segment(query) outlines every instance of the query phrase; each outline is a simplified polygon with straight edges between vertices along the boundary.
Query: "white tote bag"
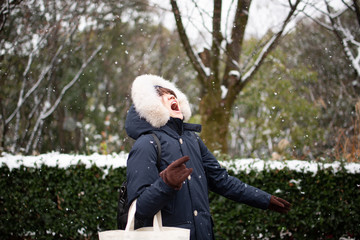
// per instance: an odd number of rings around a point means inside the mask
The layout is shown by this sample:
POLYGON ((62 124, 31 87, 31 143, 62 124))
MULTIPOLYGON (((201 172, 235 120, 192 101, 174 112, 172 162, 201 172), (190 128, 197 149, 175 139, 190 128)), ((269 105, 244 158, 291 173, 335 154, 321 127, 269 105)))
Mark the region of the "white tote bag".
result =
POLYGON ((136 200, 134 200, 130 207, 128 214, 128 218, 127 225, 125 230, 111 230, 107 231, 99 232, 99 240, 166 240, 190 240, 190 230, 188 229, 172 227, 163 227, 162 224, 161 210, 154 216, 153 223, 153 227, 145 227, 134 230, 135 220, 136 204, 136 200))

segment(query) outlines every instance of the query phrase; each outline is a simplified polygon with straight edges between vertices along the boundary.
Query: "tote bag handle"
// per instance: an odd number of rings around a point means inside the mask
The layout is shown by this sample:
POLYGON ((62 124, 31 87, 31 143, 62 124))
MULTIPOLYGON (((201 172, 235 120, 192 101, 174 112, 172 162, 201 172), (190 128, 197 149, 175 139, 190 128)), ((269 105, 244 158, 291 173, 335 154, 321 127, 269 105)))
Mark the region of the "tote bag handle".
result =
MULTIPOLYGON (((127 224, 125 230, 126 231, 134 231, 135 222, 136 204, 137 199, 135 199, 132 203, 129 209, 128 216, 127 224)), ((162 231, 162 221, 161 210, 156 214, 154 215, 153 222, 153 227, 154 231, 162 231)))
POLYGON ((153 223, 153 227, 145 227, 134 230, 135 221, 136 203, 136 199, 131 205, 128 214, 128 221, 125 230, 112 230, 101 232, 99 232, 99 240, 120 240, 118 239, 127 240, 166 240, 170 239, 175 240, 190 240, 190 229, 181 228, 173 227, 163 227, 162 225, 161 210, 154 216, 153 223))

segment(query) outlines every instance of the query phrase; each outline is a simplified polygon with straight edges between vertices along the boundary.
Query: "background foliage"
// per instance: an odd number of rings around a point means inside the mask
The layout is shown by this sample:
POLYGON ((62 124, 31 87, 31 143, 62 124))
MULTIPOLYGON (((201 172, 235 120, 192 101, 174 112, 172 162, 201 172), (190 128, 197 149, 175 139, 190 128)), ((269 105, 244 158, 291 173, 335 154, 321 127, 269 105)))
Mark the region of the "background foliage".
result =
MULTIPOLYGON (((0 235, 5 239, 97 239, 97 232, 116 228, 117 189, 125 179, 126 173, 125 168, 100 168, 94 165, 87 169, 82 163, 63 169, 43 165, 32 168, 26 166, 10 170, 4 164, 0 169, 0 235)), ((360 199, 360 174, 352 174, 341 171, 334 174, 331 169, 319 170, 316 174, 299 171, 279 170, 266 170, 259 172, 253 171, 249 173, 241 172, 237 174, 231 173, 245 182, 268 192, 285 198, 292 203, 292 209, 288 215, 283 215, 273 212, 253 208, 233 202, 213 193, 210 194, 210 203, 215 225, 215 234, 218 239, 281 239, 338 239, 342 236, 356 238, 360 237, 360 209, 358 203, 360 199)))
MULTIPOLYGON (((181 45, 177 32, 163 27, 161 11, 145 0, 130 1, 90 0, 80 2, 68 1, 35 1, 30 6, 27 1, 14 1, 10 3, 11 13, 5 14, 0 31, 0 151, 16 153, 33 154, 55 151, 70 153, 105 153, 130 149, 132 142, 125 133, 124 126, 127 110, 131 104, 130 95, 130 84, 136 76, 146 73, 158 74, 175 82, 189 97, 194 117, 191 121, 200 124, 199 106, 201 93, 197 77, 181 45), (35 128, 43 110, 60 96, 63 88, 79 71, 81 65, 99 45, 103 47, 100 51, 81 73, 73 87, 66 92, 55 111, 35 128), (13 118, 7 121, 18 105, 22 91, 26 92, 42 77, 42 82, 26 100, 13 118)), ((235 156, 283 159, 288 158, 327 160, 345 159, 351 161, 359 161, 360 111, 356 110, 357 102, 360 110, 359 91, 359 79, 334 34, 312 21, 304 19, 296 24, 294 28, 271 53, 253 79, 239 95, 233 109, 228 138, 230 155, 235 156)), ((341 15, 341 23, 351 31, 356 40, 360 35, 352 13, 348 11, 341 15)), ((262 39, 245 38, 241 58, 246 60, 261 43, 262 39)), ((317 20, 326 22, 326 16, 320 16, 317 20)), ((265 39, 273 34, 269 32, 265 39)), ((193 42, 202 42, 202 38, 193 42)))

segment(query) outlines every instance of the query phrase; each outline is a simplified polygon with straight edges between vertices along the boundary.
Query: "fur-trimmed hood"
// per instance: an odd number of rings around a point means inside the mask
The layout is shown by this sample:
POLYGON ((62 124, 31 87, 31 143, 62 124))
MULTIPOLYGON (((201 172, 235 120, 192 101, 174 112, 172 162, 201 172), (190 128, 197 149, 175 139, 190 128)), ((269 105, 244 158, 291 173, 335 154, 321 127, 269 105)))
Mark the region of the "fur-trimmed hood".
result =
POLYGON ((162 103, 154 86, 159 86, 173 90, 175 93, 181 110, 184 117, 184 121, 188 121, 191 116, 191 111, 189 103, 186 96, 171 82, 162 78, 162 77, 154 75, 141 75, 134 80, 131 91, 131 96, 133 103, 133 107, 129 110, 126 122, 126 128, 128 135, 135 139, 137 135, 141 134, 147 131, 151 131, 154 128, 158 129, 166 124, 170 118, 170 114, 166 107, 162 103))
POLYGON ((143 118, 148 122, 155 128, 159 128, 165 125, 168 121, 170 117, 170 114, 164 105, 162 104, 161 99, 158 95, 156 90, 154 86, 158 85, 159 86, 173 90, 177 96, 178 101, 185 121, 189 120, 191 116, 191 112, 190 108, 189 103, 186 96, 172 83, 166 80, 161 77, 153 75, 141 75, 135 79, 132 85, 131 94, 132 100, 134 104, 136 110, 139 114, 139 116, 143 118))

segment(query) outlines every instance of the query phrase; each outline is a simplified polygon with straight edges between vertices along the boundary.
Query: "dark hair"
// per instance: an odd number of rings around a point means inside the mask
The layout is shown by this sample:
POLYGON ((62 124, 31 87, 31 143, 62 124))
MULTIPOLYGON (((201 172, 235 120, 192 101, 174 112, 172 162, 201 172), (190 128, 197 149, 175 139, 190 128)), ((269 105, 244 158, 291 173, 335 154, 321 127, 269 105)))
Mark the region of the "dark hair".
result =
POLYGON ((170 89, 162 87, 158 85, 156 85, 154 86, 159 96, 163 96, 165 94, 169 94, 174 95, 177 99, 177 97, 174 91, 170 89))

